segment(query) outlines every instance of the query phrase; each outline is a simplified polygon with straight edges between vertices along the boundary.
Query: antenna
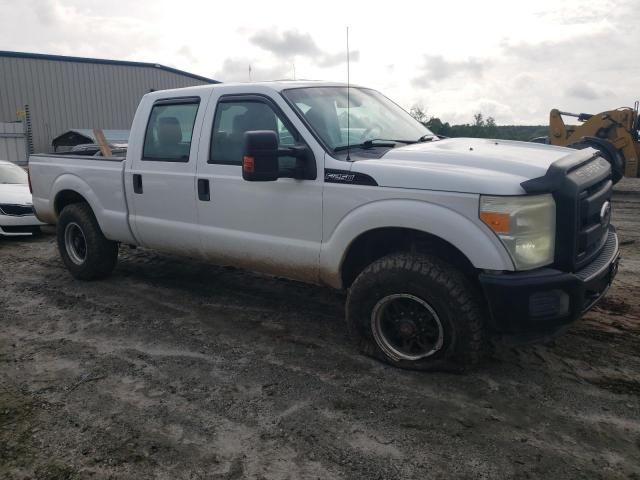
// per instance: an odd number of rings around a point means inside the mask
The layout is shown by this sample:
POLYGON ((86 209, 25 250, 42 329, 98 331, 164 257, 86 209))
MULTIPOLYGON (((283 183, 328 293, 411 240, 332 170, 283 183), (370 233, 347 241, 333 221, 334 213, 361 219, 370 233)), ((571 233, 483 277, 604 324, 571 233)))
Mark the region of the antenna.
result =
POLYGON ((346 160, 350 162, 350 98, 350 71, 349 38, 349 28, 347 25, 346 30, 346 34, 347 64, 347 153, 346 160))
POLYGON ((253 81, 252 80, 252 71, 251 64, 248 65, 248 70, 249 82, 253 81))

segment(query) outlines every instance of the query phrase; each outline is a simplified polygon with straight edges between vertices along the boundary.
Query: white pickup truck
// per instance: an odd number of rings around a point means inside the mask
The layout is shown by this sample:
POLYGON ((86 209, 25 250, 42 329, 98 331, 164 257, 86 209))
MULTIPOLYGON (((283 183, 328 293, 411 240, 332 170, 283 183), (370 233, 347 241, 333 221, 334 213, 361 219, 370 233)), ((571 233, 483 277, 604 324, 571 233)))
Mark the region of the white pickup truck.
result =
POLYGON ((248 84, 223 84, 149 93, 142 98, 133 122, 126 159, 65 155, 32 155, 29 161, 33 200, 38 219, 57 226, 59 251, 70 272, 79 279, 97 279, 109 275, 117 262, 118 244, 142 246, 349 291, 346 308, 347 328, 361 351, 397 366, 425 370, 473 365, 481 358, 491 335, 528 339, 555 333, 583 314, 604 294, 616 273, 619 253, 616 231, 610 224, 611 168, 593 149, 575 150, 538 144, 480 139, 439 139, 386 97, 371 89, 320 82, 277 82, 248 84))

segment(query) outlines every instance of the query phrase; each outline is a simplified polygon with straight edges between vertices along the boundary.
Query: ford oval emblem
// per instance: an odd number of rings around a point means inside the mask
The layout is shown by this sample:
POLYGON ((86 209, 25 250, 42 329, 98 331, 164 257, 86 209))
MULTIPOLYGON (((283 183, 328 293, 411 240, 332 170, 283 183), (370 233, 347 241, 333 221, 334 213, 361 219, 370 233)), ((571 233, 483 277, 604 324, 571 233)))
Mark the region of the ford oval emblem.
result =
POLYGON ((609 201, 605 201, 602 205, 600 212, 600 223, 602 227, 606 227, 610 224, 611 218, 611 205, 609 201))

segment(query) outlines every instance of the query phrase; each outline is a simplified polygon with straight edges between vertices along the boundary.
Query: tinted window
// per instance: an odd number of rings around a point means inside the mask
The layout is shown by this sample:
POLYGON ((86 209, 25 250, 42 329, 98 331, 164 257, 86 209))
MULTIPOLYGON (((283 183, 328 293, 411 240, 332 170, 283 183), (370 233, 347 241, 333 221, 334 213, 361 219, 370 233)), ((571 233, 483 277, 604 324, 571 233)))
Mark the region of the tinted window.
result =
POLYGON ((193 129, 199 103, 185 103, 157 104, 153 106, 146 132, 142 160, 188 162, 189 158, 193 129))
MULTIPOLYGON (((242 160, 245 132, 257 130, 274 130, 278 135, 280 146, 293 146, 296 142, 295 137, 276 112, 268 104, 257 101, 238 101, 236 102, 221 102, 217 107, 214 121, 209 163, 240 165, 242 160)), ((291 159, 287 160, 288 157, 282 157, 281 164, 291 163, 291 159)))

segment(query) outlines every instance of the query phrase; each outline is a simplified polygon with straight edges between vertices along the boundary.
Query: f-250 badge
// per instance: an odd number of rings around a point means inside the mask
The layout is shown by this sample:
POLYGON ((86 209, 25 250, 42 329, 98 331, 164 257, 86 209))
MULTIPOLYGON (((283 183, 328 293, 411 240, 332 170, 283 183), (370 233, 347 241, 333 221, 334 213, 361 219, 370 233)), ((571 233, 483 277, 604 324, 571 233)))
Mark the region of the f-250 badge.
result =
POLYGON ((332 183, 336 183, 356 185, 361 185, 378 186, 377 182, 370 176, 359 172, 354 172, 332 169, 326 169, 324 177, 325 182, 332 183))
POLYGON ((355 174, 339 173, 325 173, 325 181, 344 182, 349 182, 349 183, 353 182, 355 178, 355 174))

